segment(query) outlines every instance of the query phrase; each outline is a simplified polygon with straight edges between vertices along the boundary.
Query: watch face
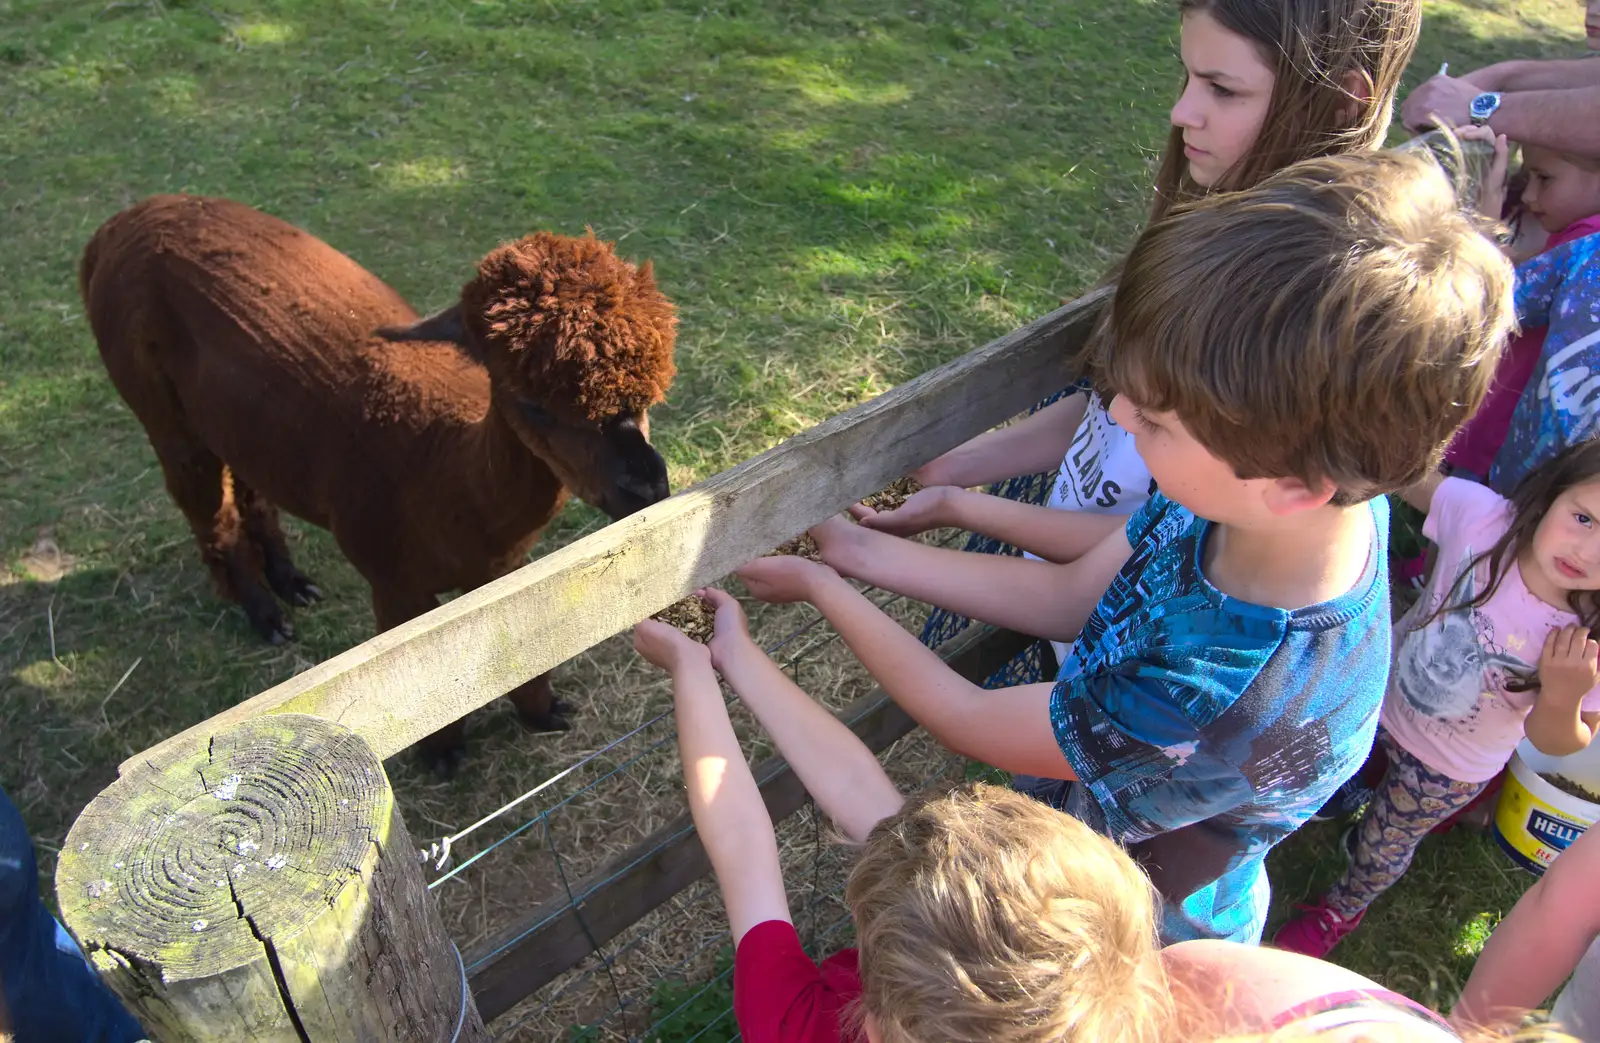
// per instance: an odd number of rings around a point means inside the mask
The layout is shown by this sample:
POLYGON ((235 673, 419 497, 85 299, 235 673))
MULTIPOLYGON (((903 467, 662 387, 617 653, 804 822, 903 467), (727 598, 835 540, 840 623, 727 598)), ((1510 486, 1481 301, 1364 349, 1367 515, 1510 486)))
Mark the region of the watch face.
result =
POLYGON ((1477 95, 1472 101, 1470 107, 1470 114, 1475 119, 1487 119, 1498 107, 1499 95, 1491 93, 1477 95))

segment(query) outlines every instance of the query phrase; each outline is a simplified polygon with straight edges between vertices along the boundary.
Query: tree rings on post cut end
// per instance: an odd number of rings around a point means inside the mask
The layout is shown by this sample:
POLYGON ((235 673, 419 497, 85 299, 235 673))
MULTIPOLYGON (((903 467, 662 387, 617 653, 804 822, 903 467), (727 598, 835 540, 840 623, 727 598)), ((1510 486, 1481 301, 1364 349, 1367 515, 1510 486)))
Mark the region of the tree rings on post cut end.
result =
MULTIPOLYGON (((157 1039, 450 1039, 461 1009, 461 976, 377 756, 358 735, 331 721, 303 714, 260 716, 192 748, 176 748, 143 763, 103 791, 73 824, 59 860, 55 882, 63 918, 104 976, 157 1039)), ((468 1010, 476 1031, 460 1038, 483 1038, 475 1010, 468 1010)))

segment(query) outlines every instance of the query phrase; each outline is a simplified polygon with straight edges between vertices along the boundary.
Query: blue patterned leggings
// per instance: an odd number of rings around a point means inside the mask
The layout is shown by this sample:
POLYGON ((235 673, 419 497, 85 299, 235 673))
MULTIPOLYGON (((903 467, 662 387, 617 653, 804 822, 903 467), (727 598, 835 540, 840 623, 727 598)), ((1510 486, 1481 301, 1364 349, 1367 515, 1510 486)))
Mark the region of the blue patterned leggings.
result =
POLYGON ((1435 827, 1472 801, 1490 782, 1462 782, 1436 772, 1398 745, 1384 730, 1379 730, 1377 743, 1388 759, 1388 771, 1356 828, 1356 838, 1349 868, 1324 899, 1328 906, 1346 919, 1361 913, 1404 874, 1423 838, 1435 827))

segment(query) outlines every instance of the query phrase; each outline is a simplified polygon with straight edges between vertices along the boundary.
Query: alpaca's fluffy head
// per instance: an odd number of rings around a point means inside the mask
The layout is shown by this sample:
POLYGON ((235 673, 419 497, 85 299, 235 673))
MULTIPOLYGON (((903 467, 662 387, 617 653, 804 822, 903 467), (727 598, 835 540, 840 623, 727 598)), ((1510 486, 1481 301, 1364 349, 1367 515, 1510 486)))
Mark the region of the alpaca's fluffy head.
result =
POLYGON ((546 461, 569 489, 616 518, 668 496, 665 464, 648 442, 647 409, 663 400, 675 374, 673 355, 677 321, 674 307, 656 287, 650 264, 638 267, 618 257, 611 246, 590 234, 579 238, 539 232, 493 250, 479 263, 477 276, 463 287, 458 304, 409 328, 382 332, 394 340, 453 340, 486 366, 500 411, 529 449, 546 461))
POLYGON ((577 238, 539 232, 490 252, 479 264, 477 277, 461 290, 462 318, 468 337, 493 371, 515 385, 520 394, 556 415, 578 414, 594 422, 625 413, 641 413, 663 400, 675 374, 673 355, 677 323, 674 306, 658 291, 649 262, 639 267, 618 257, 610 244, 588 236, 577 238))

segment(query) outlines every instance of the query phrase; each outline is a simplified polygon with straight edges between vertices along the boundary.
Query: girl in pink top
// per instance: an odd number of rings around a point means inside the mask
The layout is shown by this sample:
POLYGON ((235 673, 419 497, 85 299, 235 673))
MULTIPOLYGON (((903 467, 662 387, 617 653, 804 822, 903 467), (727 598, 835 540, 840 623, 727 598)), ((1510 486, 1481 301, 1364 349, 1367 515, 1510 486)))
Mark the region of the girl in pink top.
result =
POLYGON ((1405 499, 1427 515, 1423 533, 1438 546, 1438 565, 1421 599, 1395 627, 1394 653, 1377 741, 1389 769, 1360 822, 1344 840, 1352 863, 1335 887, 1284 925, 1273 941, 1279 947, 1321 958, 1359 924, 1369 904, 1402 876, 1417 846, 1431 829, 1474 798, 1501 771, 1524 734, 1547 755, 1564 756, 1586 748, 1600 722, 1600 646, 1592 636, 1600 615, 1600 439, 1571 446, 1528 476, 1508 501, 1483 484, 1434 475, 1406 492, 1405 499))

